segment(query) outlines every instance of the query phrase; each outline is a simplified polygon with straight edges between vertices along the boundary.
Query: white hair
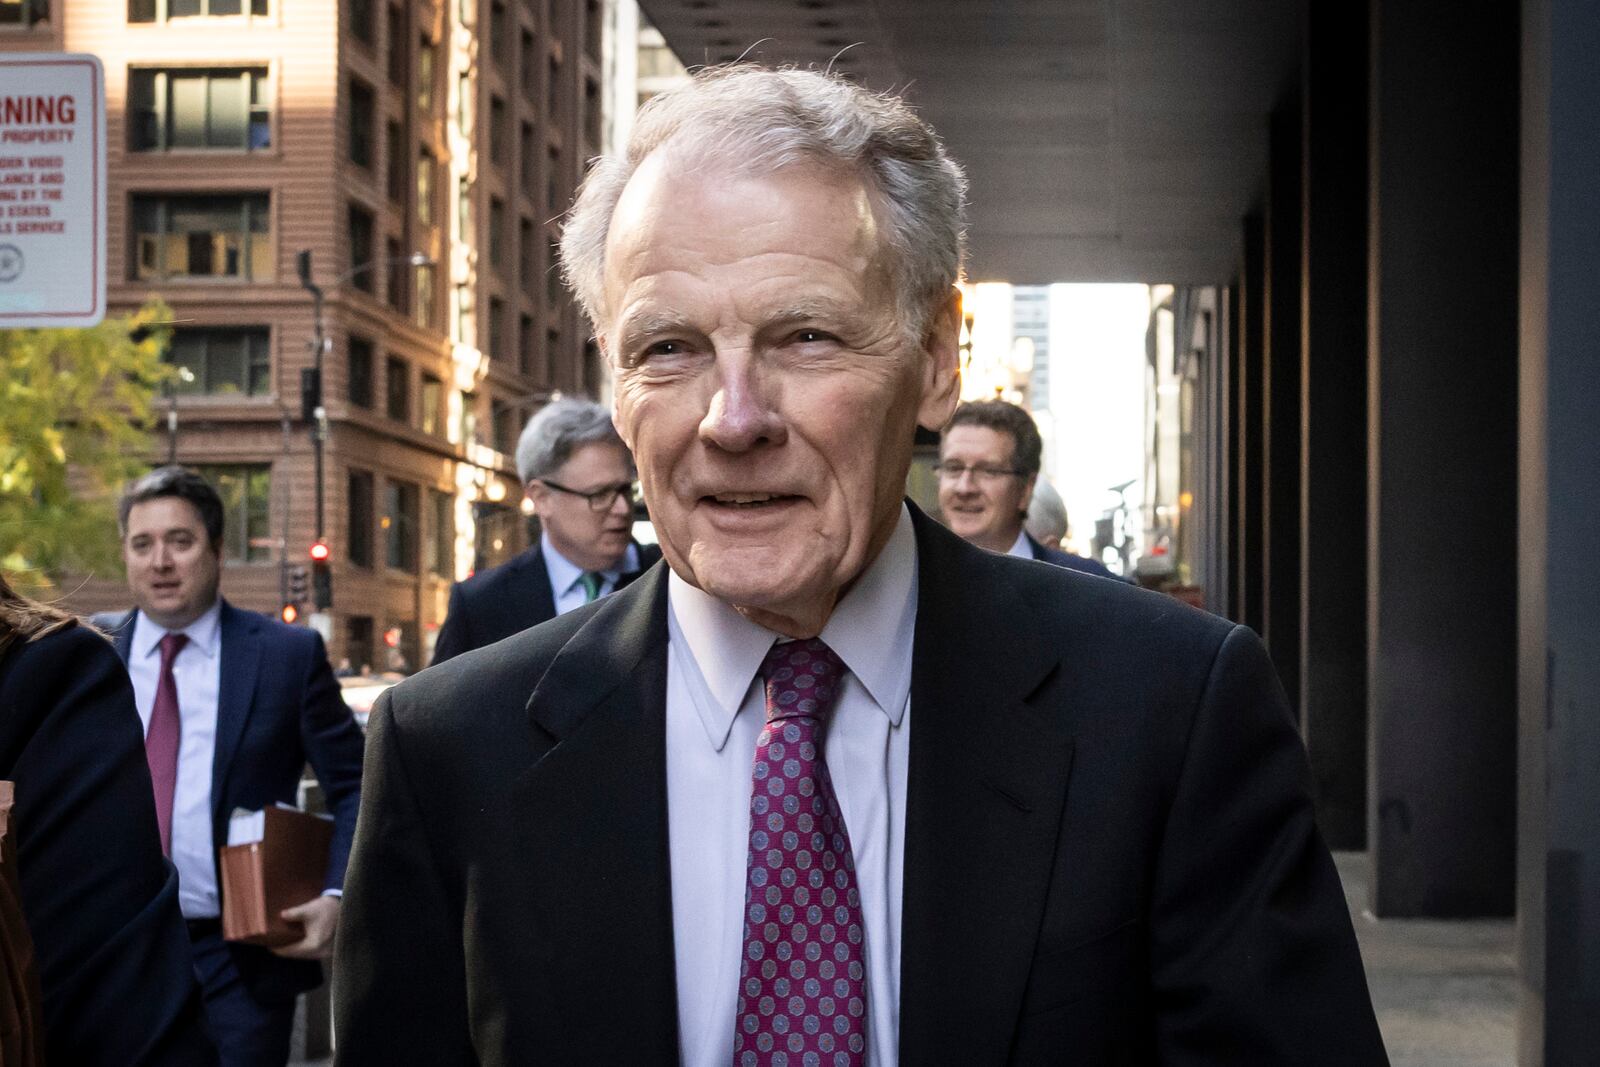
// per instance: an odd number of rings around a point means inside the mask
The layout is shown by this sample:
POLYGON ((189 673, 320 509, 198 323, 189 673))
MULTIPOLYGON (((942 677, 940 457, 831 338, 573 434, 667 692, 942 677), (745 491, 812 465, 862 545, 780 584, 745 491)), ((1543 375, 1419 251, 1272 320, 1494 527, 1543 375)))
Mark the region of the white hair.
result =
POLYGON ((603 326, 605 247, 613 213, 630 178, 646 157, 665 147, 699 162, 710 159, 743 175, 768 174, 793 164, 810 163, 861 175, 867 183, 889 256, 887 262, 903 325, 920 336, 961 275, 963 265, 966 181, 960 166, 946 154, 935 133, 899 97, 869 92, 836 75, 797 69, 770 70, 749 63, 703 69, 685 84, 653 97, 639 112, 624 155, 598 158, 585 179, 564 227, 560 250, 565 278, 592 322, 603 326))
POLYGON ((594 443, 623 444, 613 425, 609 409, 591 401, 569 397, 550 402, 530 418, 519 438, 515 457, 519 476, 524 484, 531 480, 550 476, 562 466, 580 446, 594 443))
POLYGON ((1048 480, 1041 476, 1036 480, 1025 521, 1025 528, 1034 538, 1043 541, 1055 540, 1059 542, 1065 538, 1069 529, 1068 516, 1064 503, 1058 492, 1048 480))

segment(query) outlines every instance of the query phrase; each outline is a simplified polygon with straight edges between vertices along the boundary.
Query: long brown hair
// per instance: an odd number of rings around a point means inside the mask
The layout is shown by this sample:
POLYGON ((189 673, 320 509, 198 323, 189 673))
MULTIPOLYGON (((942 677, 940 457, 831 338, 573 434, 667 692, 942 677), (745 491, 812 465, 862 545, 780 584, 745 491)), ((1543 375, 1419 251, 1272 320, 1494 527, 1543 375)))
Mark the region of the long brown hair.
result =
POLYGON ((14 591, 6 580, 4 574, 0 572, 0 657, 17 641, 30 642, 74 623, 74 617, 59 609, 30 599, 14 591))

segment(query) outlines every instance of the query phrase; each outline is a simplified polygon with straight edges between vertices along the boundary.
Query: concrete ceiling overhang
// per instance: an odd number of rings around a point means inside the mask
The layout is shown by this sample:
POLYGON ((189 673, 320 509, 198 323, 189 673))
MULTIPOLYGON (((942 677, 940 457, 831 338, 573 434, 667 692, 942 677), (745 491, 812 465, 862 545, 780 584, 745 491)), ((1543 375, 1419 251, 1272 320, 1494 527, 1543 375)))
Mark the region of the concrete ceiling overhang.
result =
POLYGON ((1235 270, 1241 218, 1259 199, 1267 158, 1268 116, 1297 68, 1302 4, 1292 0, 646 0, 642 6, 679 58, 688 66, 740 59, 839 70, 872 88, 901 91, 933 125, 970 176, 970 277, 1038 284, 1057 281, 1225 282, 1235 270))

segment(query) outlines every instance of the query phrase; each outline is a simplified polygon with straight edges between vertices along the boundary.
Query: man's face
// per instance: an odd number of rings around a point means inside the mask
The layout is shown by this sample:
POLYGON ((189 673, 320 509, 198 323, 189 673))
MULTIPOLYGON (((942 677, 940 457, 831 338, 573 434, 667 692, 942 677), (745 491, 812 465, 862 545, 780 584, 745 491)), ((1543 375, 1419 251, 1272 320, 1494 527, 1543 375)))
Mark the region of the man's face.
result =
POLYGON ((907 337, 879 254, 880 238, 866 189, 858 179, 798 166, 759 178, 722 174, 709 167, 684 168, 660 152, 646 160, 629 183, 613 218, 607 250, 606 311, 602 342, 616 370, 615 421, 638 462, 641 484, 667 560, 682 578, 773 629, 799 637, 817 633, 845 588, 875 556, 896 525, 916 424, 938 427, 955 405, 959 297, 953 294, 923 340, 907 337))
POLYGON ((178 497, 161 497, 135 504, 129 511, 123 541, 123 554, 131 592, 140 611, 158 625, 171 631, 187 626, 210 608, 217 598, 220 574, 220 546, 210 543, 200 513, 194 505, 178 497))
POLYGON ((1017 539, 1031 496, 1035 477, 1011 474, 1016 443, 1010 433, 965 423, 949 428, 941 438, 941 465, 951 464, 970 468, 954 479, 942 471, 939 480, 939 504, 949 528, 965 539, 995 551, 1007 552, 1017 539))
POLYGON ((615 444, 600 442, 578 446, 563 465, 546 480, 530 480, 526 490, 554 547, 571 563, 589 572, 614 569, 620 562, 630 541, 632 522, 632 493, 614 495, 603 510, 593 511, 585 495, 632 485, 634 474, 627 452, 615 444), (553 488, 552 482, 571 492, 553 488))

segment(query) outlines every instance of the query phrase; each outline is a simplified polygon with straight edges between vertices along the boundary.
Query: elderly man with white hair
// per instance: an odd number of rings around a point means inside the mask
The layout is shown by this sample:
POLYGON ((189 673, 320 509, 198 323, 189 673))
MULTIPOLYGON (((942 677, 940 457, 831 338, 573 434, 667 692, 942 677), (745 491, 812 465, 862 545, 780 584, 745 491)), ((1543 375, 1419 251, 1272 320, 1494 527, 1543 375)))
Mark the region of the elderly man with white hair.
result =
POLYGON ((659 549, 632 541, 635 470, 627 448, 617 435, 608 409, 591 401, 566 397, 546 405, 529 420, 517 445, 516 460, 524 491, 540 521, 540 541, 506 563, 453 585, 447 615, 437 636, 432 662, 438 664, 470 650, 490 644, 613 592, 660 558, 659 549))
POLYGON ((632 450, 666 560, 619 593, 391 688, 373 713, 362 811, 341 926, 336 1013, 339 1063, 726 1065, 1061 1064, 1373 1064, 1385 1062, 1339 880, 1313 821, 1304 753, 1261 643, 1247 630, 1128 586, 977 549, 925 517, 903 497, 917 427, 940 429, 957 403, 964 176, 906 104, 816 72, 735 67, 705 71, 642 108, 626 153, 592 169, 565 229, 564 265, 615 373, 614 421, 632 450))

